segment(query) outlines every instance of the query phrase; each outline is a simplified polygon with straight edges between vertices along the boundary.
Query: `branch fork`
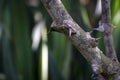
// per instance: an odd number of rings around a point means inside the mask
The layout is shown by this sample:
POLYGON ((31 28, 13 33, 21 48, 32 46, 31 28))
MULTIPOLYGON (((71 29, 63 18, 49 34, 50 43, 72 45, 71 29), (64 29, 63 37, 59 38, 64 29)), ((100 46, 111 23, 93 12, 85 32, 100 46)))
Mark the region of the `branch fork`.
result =
POLYGON ((113 27, 110 23, 110 0, 102 0, 102 16, 101 23, 97 29, 95 29, 103 33, 104 37, 105 46, 106 50, 106 57, 103 53, 97 46, 98 42, 99 39, 98 39, 91 37, 90 33, 89 32, 85 32, 77 23, 75 23, 64 7, 61 1, 62 0, 41 0, 47 10, 52 18, 53 19, 53 23, 51 25, 51 30, 52 30, 63 33, 67 36, 65 37, 69 37, 69 38, 74 45, 78 50, 81 53, 91 66, 93 70, 94 73, 98 75, 97 78, 98 76, 97 80, 120 80, 120 65, 116 56, 116 53, 113 46, 113 42, 112 33, 113 27))

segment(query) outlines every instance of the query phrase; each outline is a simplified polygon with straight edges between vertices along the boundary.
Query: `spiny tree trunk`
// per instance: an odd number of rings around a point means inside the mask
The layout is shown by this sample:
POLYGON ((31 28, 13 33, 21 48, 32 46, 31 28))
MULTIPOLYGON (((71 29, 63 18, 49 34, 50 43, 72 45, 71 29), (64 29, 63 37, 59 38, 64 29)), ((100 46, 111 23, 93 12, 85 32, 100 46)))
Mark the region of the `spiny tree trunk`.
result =
POLYGON ((98 41, 98 39, 96 38, 91 37, 90 33, 88 32, 86 32, 75 22, 74 21, 68 13, 64 7, 64 6, 61 1, 62 0, 41 0, 41 1, 45 7, 52 18, 53 19, 53 23, 51 25, 51 30, 56 31, 62 33, 64 33, 65 36, 69 38, 74 45, 78 50, 85 58, 91 66, 93 70, 94 74, 93 78, 96 80, 120 80, 120 65, 116 56, 116 54, 113 45, 113 41, 112 34, 113 26, 110 22, 111 18, 110 17, 110 0, 102 0, 102 17, 98 28, 94 29, 103 33, 105 45, 106 51, 106 55, 104 55, 102 51, 97 47, 98 41))

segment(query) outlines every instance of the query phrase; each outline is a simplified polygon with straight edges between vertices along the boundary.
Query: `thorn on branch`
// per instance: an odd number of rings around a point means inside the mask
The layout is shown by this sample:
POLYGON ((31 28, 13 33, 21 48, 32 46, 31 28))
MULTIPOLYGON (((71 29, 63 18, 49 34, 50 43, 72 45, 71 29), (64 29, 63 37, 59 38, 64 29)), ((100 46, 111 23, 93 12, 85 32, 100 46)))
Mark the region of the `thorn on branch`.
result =
POLYGON ((87 36, 89 44, 92 48, 96 47, 98 44, 99 39, 102 39, 100 38, 95 38, 91 37, 90 33, 91 35, 91 32, 87 32, 87 36))
POLYGON ((53 31, 56 31, 52 28, 50 28, 47 34, 49 34, 53 31))
POLYGON ((64 28, 59 24, 57 24, 54 20, 51 25, 50 32, 52 31, 63 32, 60 30, 64 28))
POLYGON ((76 32, 73 28, 71 24, 74 22, 70 20, 64 20, 63 22, 63 26, 68 30, 69 36, 70 38, 72 34, 76 34, 76 32))
POLYGON ((71 37, 72 33, 72 29, 69 29, 69 37, 71 37))
POLYGON ((53 31, 61 32, 68 33, 69 37, 70 37, 74 34, 76 34, 76 32, 73 28, 72 26, 73 22, 69 20, 64 20, 63 23, 59 24, 60 23, 57 24, 54 20, 52 24, 51 23, 51 28, 50 32, 53 31))
POLYGON ((97 46, 98 44, 98 42, 100 38, 91 38, 89 39, 90 43, 90 44, 93 48, 97 46))
POLYGON ((103 33, 105 31, 104 26, 100 20, 99 22, 99 27, 97 28, 92 29, 95 30, 96 30, 103 33))

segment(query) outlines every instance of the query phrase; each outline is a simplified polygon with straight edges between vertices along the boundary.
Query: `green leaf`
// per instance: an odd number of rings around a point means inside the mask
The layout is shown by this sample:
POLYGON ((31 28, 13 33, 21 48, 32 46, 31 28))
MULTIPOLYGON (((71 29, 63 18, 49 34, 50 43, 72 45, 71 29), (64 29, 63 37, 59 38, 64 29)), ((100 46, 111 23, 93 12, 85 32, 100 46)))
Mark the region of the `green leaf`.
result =
POLYGON ((31 46, 30 31, 29 33, 30 28, 28 15, 27 10, 24 3, 24 0, 10 0, 11 14, 12 21, 11 19, 13 26, 12 24, 13 28, 13 36, 15 48, 16 59, 17 69, 20 75, 20 78, 24 80, 33 80, 33 75, 32 64, 33 62, 31 50, 31 46))
POLYGON ((10 30, 11 26, 11 20, 9 19, 11 19, 10 15, 10 11, 9 6, 5 6, 3 13, 4 13, 3 16, 3 27, 2 25, 3 31, 2 41, 3 53, 3 61, 4 71, 6 75, 6 79, 13 80, 18 80, 18 74, 16 69, 15 62, 13 57, 14 53, 13 55, 13 50, 12 49, 13 45, 11 45, 11 28, 10 30))
POLYGON ((111 0, 111 14, 112 20, 119 9, 120 4, 120 0, 111 0))

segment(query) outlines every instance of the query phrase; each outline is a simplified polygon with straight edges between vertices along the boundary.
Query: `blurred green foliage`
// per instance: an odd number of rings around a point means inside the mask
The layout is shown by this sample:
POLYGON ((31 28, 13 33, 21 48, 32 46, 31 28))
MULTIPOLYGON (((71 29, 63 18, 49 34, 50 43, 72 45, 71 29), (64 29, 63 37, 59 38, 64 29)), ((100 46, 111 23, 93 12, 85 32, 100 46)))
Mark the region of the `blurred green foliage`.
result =
MULTIPOLYGON (((42 71, 42 67, 43 63, 42 62, 44 58, 44 57, 41 56, 45 53, 42 53, 43 49, 43 45, 47 45, 48 49, 48 76, 46 75, 47 79, 50 80, 92 80, 91 76, 92 72, 90 66, 80 53, 74 47, 64 35, 60 33, 54 32, 48 33, 50 29, 50 26, 52 22, 51 18, 46 10, 40 2, 40 0, 0 0, 0 79, 7 80, 39 80, 43 79, 42 76, 43 72, 42 71), (33 50, 32 47, 33 40, 31 36, 35 26, 43 22, 46 24, 40 28, 39 34, 42 33, 38 37, 40 37, 40 41, 38 44, 40 45, 36 48, 38 49, 33 50), (37 22, 34 17, 37 12, 40 12, 40 17, 37 17, 37 22), (44 39, 42 36, 46 36, 48 38, 44 39), (46 33, 43 28, 47 29, 46 33), (44 35, 42 34, 44 32, 44 35)), ((65 6, 67 10, 75 21, 86 31, 89 31, 98 26, 98 23, 100 19, 100 15, 95 15, 95 11, 97 2, 97 0, 84 0, 84 5, 81 1, 83 0, 62 0, 62 1, 65 6)), ((120 61, 120 48, 119 50, 120 44, 120 40, 119 42, 120 36, 120 17, 118 18, 120 11, 120 1, 118 0, 111 0, 111 12, 112 22, 116 27, 113 33, 115 46, 116 51, 120 61)), ((97 32, 93 32, 92 36, 97 37, 101 37, 101 39, 99 43, 99 48, 104 51, 104 46, 103 39, 101 34, 97 32)))

